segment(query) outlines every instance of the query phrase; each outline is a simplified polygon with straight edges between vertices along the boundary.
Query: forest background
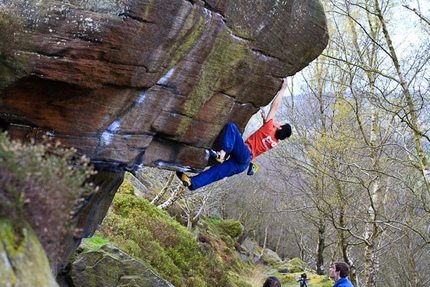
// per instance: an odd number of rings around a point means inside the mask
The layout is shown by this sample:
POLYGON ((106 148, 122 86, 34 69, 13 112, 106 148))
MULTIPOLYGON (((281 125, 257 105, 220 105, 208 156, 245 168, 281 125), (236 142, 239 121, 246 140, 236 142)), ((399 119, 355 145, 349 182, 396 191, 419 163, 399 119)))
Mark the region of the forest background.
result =
MULTIPOLYGON (((243 174, 226 179, 196 191, 184 193, 181 198, 188 221, 196 221, 201 215, 239 220, 254 239, 264 248, 269 247, 285 258, 299 257, 321 274, 326 274, 333 261, 345 261, 353 268, 349 279, 357 286, 430 286, 430 214, 429 125, 430 93, 429 86, 430 34, 429 5, 427 1, 375 0, 323 0, 327 17, 330 36, 329 45, 321 56, 300 73, 289 79, 289 93, 284 99, 284 106, 276 119, 292 123, 293 136, 256 161, 260 168, 256 175, 250 176, 243 174)), ((255 115, 247 126, 245 138, 261 123, 261 117, 255 115)))

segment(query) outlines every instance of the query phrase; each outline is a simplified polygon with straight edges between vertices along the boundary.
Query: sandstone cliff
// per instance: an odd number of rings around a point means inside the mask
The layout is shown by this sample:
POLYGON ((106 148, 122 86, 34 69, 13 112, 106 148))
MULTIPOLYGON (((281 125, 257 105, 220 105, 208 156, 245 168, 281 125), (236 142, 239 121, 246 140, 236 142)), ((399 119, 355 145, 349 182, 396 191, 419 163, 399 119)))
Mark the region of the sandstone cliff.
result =
POLYGON ((268 104, 280 86, 282 77, 295 74, 319 55, 326 46, 328 39, 324 10, 318 0, 285 1, 273 0, 229 0, 187 1, 183 0, 123 1, 110 0, 96 1, 29 1, 9 0, 0 5, 0 31, 4 40, 0 47, 0 116, 2 123, 14 137, 24 139, 30 134, 34 135, 48 132, 67 146, 73 146, 108 170, 137 169, 142 165, 169 168, 203 169, 207 163, 205 148, 210 147, 226 122, 233 121, 242 129, 258 107, 268 104))
MULTIPOLYGON (((53 138, 60 140, 63 145, 76 147, 78 152, 88 155, 101 172, 93 179, 99 190, 74 217, 82 234, 67 239, 64 248, 64 263, 68 261, 83 237, 91 236, 105 215, 125 170, 135 170, 144 165, 169 169, 202 170, 207 164, 206 148, 216 144, 218 135, 226 122, 234 121, 242 131, 251 116, 259 107, 269 103, 279 88, 283 77, 293 75, 306 66, 320 54, 327 45, 328 39, 325 15, 320 0, 141 0, 103 0, 99 1, 85 0, 40 1, 5 0, 0 3, 0 128, 8 131, 12 138, 25 140, 48 133, 53 138)), ((58 271, 61 262, 50 262, 54 273, 58 271)), ((51 234, 50 242, 63 241, 51 234)))

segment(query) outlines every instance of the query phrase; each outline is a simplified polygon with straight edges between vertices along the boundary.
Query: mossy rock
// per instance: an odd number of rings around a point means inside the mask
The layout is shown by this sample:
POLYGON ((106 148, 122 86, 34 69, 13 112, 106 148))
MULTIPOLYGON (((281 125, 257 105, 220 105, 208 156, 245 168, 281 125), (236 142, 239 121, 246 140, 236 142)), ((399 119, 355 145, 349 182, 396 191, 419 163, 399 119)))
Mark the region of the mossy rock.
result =
POLYGON ((119 249, 108 244, 102 246, 99 250, 88 252, 81 258, 73 263, 72 269, 68 275, 69 279, 73 282, 74 286, 86 287, 109 286, 136 286, 159 287, 170 287, 171 284, 158 276, 153 272, 144 264, 126 254, 119 249))
POLYGON ((231 238, 235 238, 239 236, 243 231, 243 229, 239 221, 235 220, 223 220, 211 218, 207 220, 209 221, 208 222, 213 224, 214 227, 221 233, 231 237, 231 238))
POLYGON ((307 269, 310 269, 308 265, 308 264, 301 260, 297 258, 292 258, 289 263, 293 266, 290 269, 291 272, 294 273, 298 272, 302 272, 307 269))
POLYGON ((21 221, 17 223, 4 218, 0 218, 0 268, 1 272, 0 281, 0 286, 15 286, 26 287, 35 286, 58 287, 57 283, 51 272, 48 260, 46 256, 45 251, 42 247, 36 235, 28 223, 21 221))
POLYGON ((303 268, 295 266, 294 266, 289 270, 293 273, 303 272, 304 270, 303 268))

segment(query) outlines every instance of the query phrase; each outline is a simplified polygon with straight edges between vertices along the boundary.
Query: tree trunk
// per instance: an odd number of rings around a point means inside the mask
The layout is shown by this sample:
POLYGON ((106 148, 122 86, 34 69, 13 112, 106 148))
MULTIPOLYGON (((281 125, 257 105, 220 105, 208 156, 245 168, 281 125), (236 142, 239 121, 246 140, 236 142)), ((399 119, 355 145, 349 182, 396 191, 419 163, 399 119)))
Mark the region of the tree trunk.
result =
MULTIPOLYGON (((379 19, 383 28, 384 37, 389 48, 391 58, 395 67, 403 92, 408 109, 405 113, 405 116, 401 120, 406 122, 413 132, 416 152, 417 157, 420 164, 423 177, 427 193, 427 199, 430 199, 430 175, 429 160, 425 155, 424 151, 422 147, 422 138, 424 133, 419 130, 417 110, 415 106, 414 102, 409 90, 407 81, 406 80, 401 69, 400 63, 395 50, 383 16, 380 9, 378 0, 375 0, 375 8, 379 19)), ((430 206, 425 205, 426 211, 429 212, 430 210, 430 206)))
POLYGON ((162 204, 157 206, 159 209, 166 210, 170 208, 179 197, 183 190, 185 186, 182 184, 180 184, 172 194, 170 198, 165 202, 162 204))
POLYGON ((156 204, 161 198, 165 193, 170 186, 174 178, 175 174, 176 173, 172 171, 169 176, 168 180, 164 186, 163 188, 151 202, 151 204, 156 204))
POLYGON ((316 262, 317 270, 316 270, 318 275, 325 275, 324 264, 324 254, 323 254, 325 247, 325 226, 322 219, 320 218, 319 222, 318 231, 318 240, 316 252, 316 262))
POLYGON ((264 251, 266 247, 268 234, 268 221, 267 219, 264 233, 264 238, 263 243, 261 255, 263 255, 264 251))

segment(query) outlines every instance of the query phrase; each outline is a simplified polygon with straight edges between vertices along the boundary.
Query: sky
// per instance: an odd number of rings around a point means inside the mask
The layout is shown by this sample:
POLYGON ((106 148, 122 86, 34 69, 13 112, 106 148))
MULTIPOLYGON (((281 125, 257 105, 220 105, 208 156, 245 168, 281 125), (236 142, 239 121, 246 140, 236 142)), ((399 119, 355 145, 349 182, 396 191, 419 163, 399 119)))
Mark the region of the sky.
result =
MULTIPOLYGON (((420 19, 414 12, 406 8, 401 5, 396 5, 393 10, 394 21, 391 22, 389 28, 391 28, 390 34, 395 35, 394 40, 395 44, 399 45, 416 44, 421 42, 423 37, 430 39, 430 35, 425 33, 421 29, 419 23, 420 19)), ((420 13, 430 20, 430 0, 410 0, 406 1, 404 0, 398 1, 402 3, 405 3, 412 8, 414 8, 420 11, 420 13)))

